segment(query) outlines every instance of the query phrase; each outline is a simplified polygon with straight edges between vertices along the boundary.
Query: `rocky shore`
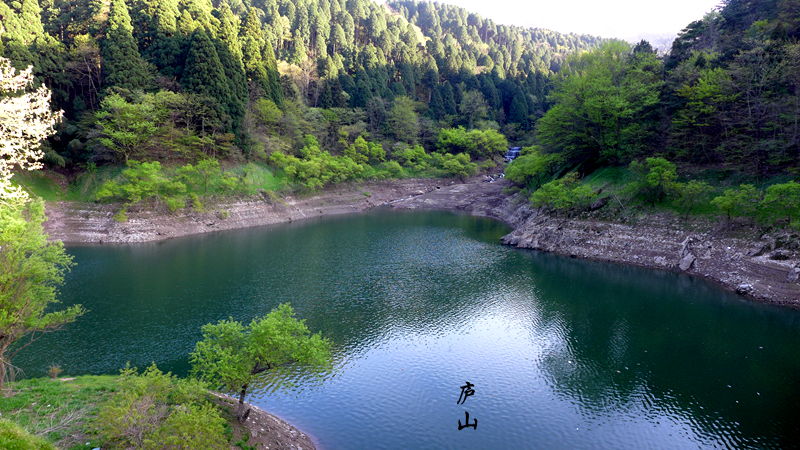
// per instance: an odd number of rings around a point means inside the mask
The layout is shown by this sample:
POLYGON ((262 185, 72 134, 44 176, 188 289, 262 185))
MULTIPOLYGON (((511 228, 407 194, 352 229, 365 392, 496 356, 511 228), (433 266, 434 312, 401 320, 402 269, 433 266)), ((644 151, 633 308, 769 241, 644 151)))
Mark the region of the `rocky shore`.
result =
POLYGON ((790 233, 762 234, 754 227, 738 224, 723 224, 705 221, 686 221, 668 214, 647 215, 625 224, 588 219, 568 219, 549 215, 531 206, 526 201, 502 195, 502 183, 482 183, 473 185, 453 185, 422 195, 396 202, 391 206, 414 209, 455 209, 504 221, 513 227, 514 231, 502 238, 503 244, 581 258, 681 272, 709 279, 748 298, 800 309, 800 236, 790 233))
POLYGON ((280 196, 265 192, 254 198, 235 200, 228 200, 206 205, 203 212, 184 210, 172 213, 165 208, 129 208, 127 222, 118 222, 113 217, 119 209, 118 205, 53 202, 47 204, 46 209, 48 220, 43 226, 52 239, 58 239, 67 244, 137 243, 164 240, 184 236, 288 222, 329 215, 361 212, 398 199, 421 195, 452 182, 432 179, 414 179, 340 185, 315 195, 294 195, 280 196))
POLYGON ((441 179, 392 180, 338 186, 314 196, 273 196, 266 193, 259 198, 219 203, 208 207, 206 212, 195 211, 176 213, 143 209, 128 211, 128 222, 120 223, 112 218, 117 209, 110 205, 58 203, 47 204, 49 220, 44 227, 51 237, 69 243, 126 243, 154 241, 189 235, 299 220, 326 215, 360 212, 385 204, 394 208, 455 210, 501 220, 515 229, 502 239, 504 244, 576 257, 687 273, 714 281, 749 298, 792 307, 800 307, 800 238, 792 233, 762 234, 754 227, 708 221, 686 221, 668 214, 647 215, 624 223, 601 221, 590 218, 572 219, 551 216, 531 207, 525 200, 502 194, 503 180, 488 184, 477 178, 465 183, 441 179))

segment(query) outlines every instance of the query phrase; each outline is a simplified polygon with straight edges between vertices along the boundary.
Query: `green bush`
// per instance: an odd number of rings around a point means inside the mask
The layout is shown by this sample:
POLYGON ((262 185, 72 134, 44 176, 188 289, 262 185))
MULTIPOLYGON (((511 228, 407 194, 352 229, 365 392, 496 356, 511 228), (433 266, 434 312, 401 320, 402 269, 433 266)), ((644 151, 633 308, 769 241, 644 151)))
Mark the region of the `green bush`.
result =
POLYGON ((578 178, 578 174, 573 172, 558 180, 552 181, 543 185, 531 195, 530 200, 533 205, 537 207, 545 206, 560 211, 564 211, 574 208, 587 208, 596 196, 595 191, 590 187, 580 183, 578 178))
POLYGON ((762 196, 762 193, 752 185, 746 184, 736 189, 731 188, 724 191, 722 196, 716 197, 710 202, 726 214, 729 220, 732 216, 741 217, 750 217, 754 216, 762 196))
POLYGON ((470 156, 465 153, 460 153, 456 155, 446 153, 445 155, 437 154, 433 155, 434 164, 447 176, 464 178, 477 174, 478 170, 477 164, 472 162, 470 156))
POLYGON ((180 379, 168 373, 164 374, 153 364, 140 375, 135 368, 127 367, 121 371, 118 390, 99 411, 93 422, 101 439, 111 448, 224 448, 224 421, 208 401, 209 396, 204 383, 193 379, 180 379))
POLYGON ((156 450, 164 449, 177 450, 193 450, 197 449, 220 450, 226 450, 230 448, 225 435, 225 427, 227 423, 219 414, 213 406, 205 405, 201 406, 190 404, 188 406, 177 406, 164 423, 148 437, 144 439, 144 448, 156 450))
POLYGON ((713 189, 708 183, 702 181, 692 180, 685 184, 679 185, 677 189, 680 193, 680 196, 676 202, 679 208, 683 210, 685 215, 688 215, 694 207, 707 201, 707 197, 711 193, 713 189))
POLYGON ((492 156, 501 154, 507 150, 508 146, 508 142, 505 136, 492 129, 488 129, 483 131, 474 129, 468 132, 462 127, 456 128, 444 128, 440 130, 436 146, 437 150, 441 153, 468 153, 474 158, 491 158, 492 156))
POLYGON ((534 189, 538 189, 544 181, 553 176, 557 171, 562 162, 561 156, 557 154, 548 154, 542 153, 538 147, 527 147, 522 150, 522 154, 509 164, 506 170, 506 177, 521 187, 530 187, 534 189))
POLYGON ((55 450, 55 447, 40 437, 32 435, 18 425, 6 419, 0 419, 0 448, 7 450, 55 450))
POLYGON ((765 195, 760 205, 762 206, 768 220, 773 221, 783 218, 787 219, 790 224, 800 218, 800 184, 793 181, 787 183, 777 184, 770 186, 766 189, 765 195))
POLYGON ((157 204, 162 203, 168 206, 173 211, 185 207, 184 197, 188 191, 185 184, 179 181, 172 181, 163 174, 161 165, 158 161, 141 163, 132 160, 127 163, 128 169, 124 170, 119 178, 104 183, 96 195, 98 200, 109 199, 116 199, 124 202, 124 206, 118 214, 120 219, 124 218, 128 207, 141 202, 153 201, 157 204))
POLYGON ((416 145, 413 147, 404 147, 397 150, 393 151, 392 158, 399 162, 403 166, 411 168, 418 171, 423 171, 429 168, 429 162, 433 159, 431 155, 427 153, 421 145, 416 145))
POLYGON ((634 194, 639 196, 654 206, 658 203, 662 203, 666 196, 677 192, 678 185, 675 181, 677 177, 676 168, 674 164, 661 157, 655 158, 647 158, 644 164, 633 160, 629 167, 631 171, 637 178, 630 186, 634 194))

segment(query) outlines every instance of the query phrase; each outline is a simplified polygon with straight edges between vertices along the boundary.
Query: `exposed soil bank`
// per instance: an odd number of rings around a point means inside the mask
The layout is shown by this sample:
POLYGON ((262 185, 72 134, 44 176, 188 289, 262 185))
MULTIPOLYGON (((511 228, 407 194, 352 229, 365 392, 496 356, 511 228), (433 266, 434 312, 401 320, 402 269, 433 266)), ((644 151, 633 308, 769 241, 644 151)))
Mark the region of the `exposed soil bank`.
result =
POLYGON ((364 211, 382 205, 408 209, 436 209, 457 210, 501 220, 516 229, 502 239, 505 244, 582 258, 683 272, 707 278, 750 298, 800 308, 800 237, 790 234, 760 235, 757 229, 739 225, 733 226, 701 221, 686 221, 667 214, 642 216, 634 223, 623 224, 589 219, 566 219, 545 214, 517 198, 502 195, 503 181, 485 183, 476 178, 465 184, 455 181, 433 179, 369 182, 339 186, 313 196, 269 197, 221 203, 208 208, 213 212, 199 213, 194 211, 175 213, 147 210, 130 210, 125 224, 113 220, 114 206, 61 203, 47 204, 49 220, 44 227, 51 237, 69 243, 125 243, 154 241, 195 234, 285 222, 320 216, 364 211))
POLYGON ((49 220, 44 225, 45 231, 54 239, 61 239, 65 244, 88 243, 130 243, 155 241, 190 235, 280 223, 328 215, 361 212, 398 199, 421 195, 442 186, 449 185, 453 181, 433 179, 397 180, 340 185, 313 196, 272 196, 266 193, 258 198, 225 201, 206 206, 207 212, 183 211, 172 213, 165 209, 129 208, 127 222, 118 222, 112 217, 119 210, 119 205, 84 204, 65 202, 48 202, 46 209, 49 220))
MULTIPOLYGON (((250 410, 244 423, 239 423, 235 418, 234 413, 238 405, 238 400, 225 394, 213 393, 218 399, 218 404, 227 408, 230 412, 227 420, 234 425, 234 433, 231 442, 244 441, 247 435, 246 445, 258 449, 295 450, 315 450, 316 447, 311 437, 280 418, 261 409, 254 405, 247 403, 250 410)), ((231 444, 231 450, 242 448, 231 444)))

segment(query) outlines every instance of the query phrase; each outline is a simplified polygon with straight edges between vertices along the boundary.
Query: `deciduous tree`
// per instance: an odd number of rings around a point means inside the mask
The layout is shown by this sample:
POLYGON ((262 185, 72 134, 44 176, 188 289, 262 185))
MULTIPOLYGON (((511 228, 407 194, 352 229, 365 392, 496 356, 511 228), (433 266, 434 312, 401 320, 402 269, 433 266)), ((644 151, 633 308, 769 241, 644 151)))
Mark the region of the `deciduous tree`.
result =
MULTIPOLYGON (((317 370, 327 368, 330 363, 331 342, 318 333, 312 335, 303 320, 297 320, 290 305, 286 303, 281 305, 262 318, 256 318, 246 327, 239 322, 231 319, 221 321, 216 324, 208 324, 202 327, 203 337, 190 356, 194 374, 204 380, 217 384, 221 384, 226 391, 239 395, 239 404, 236 415, 238 420, 244 421, 249 413, 244 404, 248 389, 260 374, 269 371, 279 371, 290 365, 299 364, 317 370)), ((278 381, 279 385, 283 385, 286 381, 278 381)))

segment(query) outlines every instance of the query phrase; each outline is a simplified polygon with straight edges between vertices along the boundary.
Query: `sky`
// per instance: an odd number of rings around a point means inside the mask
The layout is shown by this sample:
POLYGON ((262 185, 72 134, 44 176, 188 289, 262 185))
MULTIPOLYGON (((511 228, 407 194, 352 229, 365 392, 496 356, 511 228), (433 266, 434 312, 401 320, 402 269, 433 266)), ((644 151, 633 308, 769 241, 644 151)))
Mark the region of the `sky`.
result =
POLYGON ((668 2, 647 0, 447 0, 439 0, 443 3, 454 4, 493 20, 495 23, 548 29, 564 33, 590 34, 608 38, 616 38, 637 42, 642 39, 648 39, 656 48, 664 38, 669 42, 684 28, 690 23, 701 18, 720 4, 720 0, 672 0, 668 2))

